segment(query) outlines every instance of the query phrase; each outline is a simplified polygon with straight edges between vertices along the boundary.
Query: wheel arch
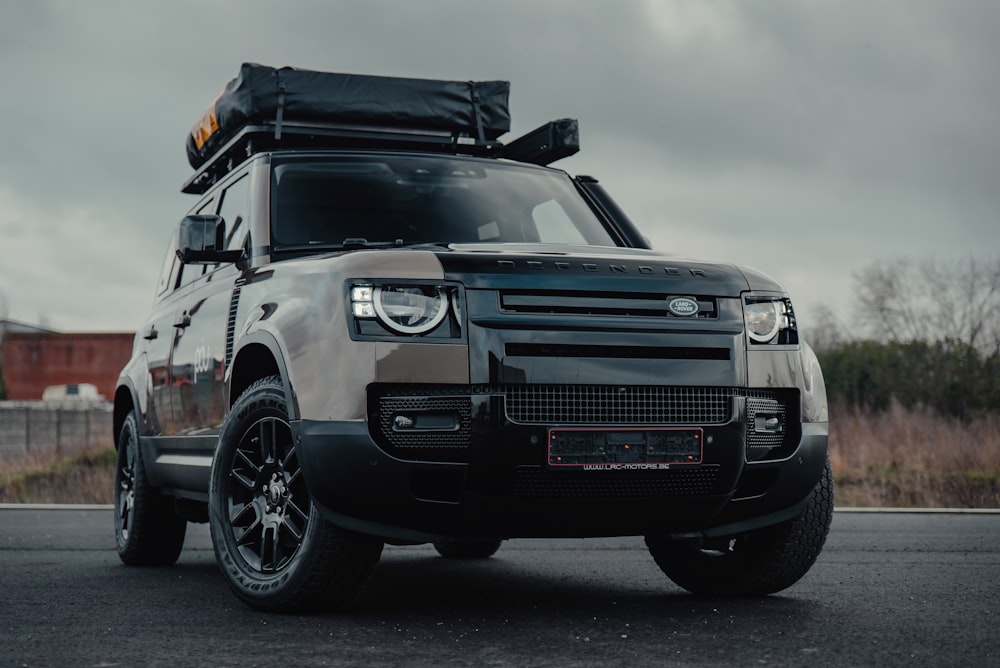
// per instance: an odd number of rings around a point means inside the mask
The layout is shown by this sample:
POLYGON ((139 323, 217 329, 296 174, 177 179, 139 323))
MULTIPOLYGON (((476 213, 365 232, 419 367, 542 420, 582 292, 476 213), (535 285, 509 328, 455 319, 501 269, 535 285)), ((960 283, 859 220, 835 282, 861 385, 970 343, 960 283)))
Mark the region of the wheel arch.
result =
POLYGON ((138 404, 134 389, 128 384, 122 384, 117 387, 114 395, 113 412, 113 416, 112 439, 116 450, 118 449, 118 438, 124 423, 127 415, 133 411, 137 411, 138 404))
POLYGON ((290 384, 287 367, 277 342, 272 336, 263 332, 255 332, 245 338, 240 348, 233 357, 230 368, 228 405, 230 409, 239 397, 253 383, 263 378, 276 375, 280 378, 285 389, 286 399, 290 417, 294 419, 299 413, 290 384))

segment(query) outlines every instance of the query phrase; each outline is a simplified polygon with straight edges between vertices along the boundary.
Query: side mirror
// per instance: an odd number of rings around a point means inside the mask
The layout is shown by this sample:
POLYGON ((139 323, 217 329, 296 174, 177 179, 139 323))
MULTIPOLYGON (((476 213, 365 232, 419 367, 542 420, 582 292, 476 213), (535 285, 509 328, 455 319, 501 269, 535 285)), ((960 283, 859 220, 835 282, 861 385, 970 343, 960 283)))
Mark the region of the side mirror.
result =
POLYGON ((244 255, 242 250, 225 250, 225 224, 223 218, 217 215, 188 215, 181 220, 179 229, 177 255, 183 264, 208 264, 237 262, 244 255))

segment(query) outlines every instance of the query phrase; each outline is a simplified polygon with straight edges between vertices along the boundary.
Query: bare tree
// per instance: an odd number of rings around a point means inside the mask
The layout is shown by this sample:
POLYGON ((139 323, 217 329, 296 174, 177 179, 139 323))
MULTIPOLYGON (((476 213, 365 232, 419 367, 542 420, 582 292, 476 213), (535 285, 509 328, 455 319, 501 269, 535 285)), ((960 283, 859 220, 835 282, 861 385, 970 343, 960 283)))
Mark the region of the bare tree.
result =
POLYGON ((832 308, 826 304, 821 304, 810 309, 809 326, 804 330, 805 339, 816 352, 825 352, 833 350, 841 346, 850 338, 844 325, 836 316, 832 308))
POLYGON ((872 264, 854 274, 860 319, 868 331, 875 339, 901 342, 949 340, 964 343, 985 352, 1000 352, 1000 259, 984 260, 970 257, 965 260, 949 262, 929 259, 921 261, 899 259, 872 264))

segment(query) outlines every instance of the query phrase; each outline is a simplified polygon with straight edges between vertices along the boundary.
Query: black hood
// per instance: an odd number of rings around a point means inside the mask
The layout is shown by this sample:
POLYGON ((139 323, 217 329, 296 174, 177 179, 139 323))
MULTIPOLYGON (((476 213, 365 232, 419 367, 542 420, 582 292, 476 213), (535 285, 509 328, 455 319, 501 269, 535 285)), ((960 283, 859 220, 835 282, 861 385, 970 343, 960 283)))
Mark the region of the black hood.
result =
POLYGON ((655 290, 679 294, 737 297, 750 288, 744 274, 734 265, 704 262, 668 256, 651 250, 592 246, 574 246, 543 244, 453 244, 434 249, 448 279, 460 281, 469 288, 577 290, 600 291, 644 291, 655 290))

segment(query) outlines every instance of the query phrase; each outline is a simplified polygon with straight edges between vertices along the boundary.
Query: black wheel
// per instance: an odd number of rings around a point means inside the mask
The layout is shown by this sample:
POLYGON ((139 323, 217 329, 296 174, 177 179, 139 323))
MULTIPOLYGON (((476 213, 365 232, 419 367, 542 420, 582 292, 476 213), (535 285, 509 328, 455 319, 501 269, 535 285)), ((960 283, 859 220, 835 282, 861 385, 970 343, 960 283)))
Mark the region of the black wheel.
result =
POLYGON ((321 517, 306 488, 290 429, 281 378, 269 377, 253 383, 236 401, 223 427, 212 468, 209 505, 211 534, 216 555, 231 588, 242 601, 257 609, 277 612, 319 608, 336 608, 351 603, 373 570, 383 549, 381 540, 335 527, 321 517))
POLYGON ((437 552, 443 557, 451 559, 481 559, 488 558, 495 554, 501 545, 502 540, 481 539, 479 540, 455 540, 444 542, 437 542, 433 544, 437 552))
POLYGON ((125 564, 139 566, 160 566, 173 564, 177 559, 183 546, 187 523, 175 513, 173 498, 163 495, 148 483, 139 445, 137 420, 133 411, 126 416, 119 434, 115 482, 115 530, 118 555, 125 564))
POLYGON ((799 516, 786 522, 706 544, 670 540, 664 537, 646 537, 646 544, 659 567, 674 583, 695 594, 715 596, 763 596, 783 590, 798 581, 813 565, 821 551, 831 524, 833 509, 833 481, 829 461, 805 511, 799 516))

